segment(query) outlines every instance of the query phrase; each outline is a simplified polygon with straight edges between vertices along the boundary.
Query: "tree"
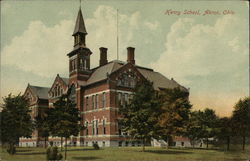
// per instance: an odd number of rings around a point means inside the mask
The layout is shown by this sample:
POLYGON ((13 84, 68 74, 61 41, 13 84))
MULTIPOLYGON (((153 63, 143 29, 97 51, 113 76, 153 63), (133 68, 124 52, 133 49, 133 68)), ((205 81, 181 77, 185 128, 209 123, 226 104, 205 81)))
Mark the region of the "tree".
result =
POLYGON ((50 129, 52 136, 64 137, 65 139, 65 161, 67 157, 67 139, 71 136, 77 136, 82 128, 79 123, 79 122, 81 119, 79 110, 77 109, 75 104, 69 99, 67 95, 62 95, 57 102, 54 103, 54 108, 50 108, 49 115, 48 117, 50 129))
POLYGON ((177 135, 185 135, 186 133, 189 118, 190 112, 190 110, 192 106, 189 101, 188 98, 189 93, 180 89, 181 88, 176 88, 172 89, 165 89, 160 92, 161 112, 160 116, 159 117, 159 124, 161 128, 160 133, 163 138, 168 140, 168 144, 170 144, 172 136, 177 135))
POLYGON ((242 149, 245 150, 245 141, 246 137, 250 135, 250 97, 247 97, 242 100, 242 99, 239 100, 234 107, 233 115, 232 118, 234 129, 237 134, 242 137, 242 149))
POLYGON ((186 135, 190 138, 190 140, 194 141, 198 139, 202 139, 204 138, 206 139, 207 149, 208 147, 208 138, 216 136, 216 135, 218 132, 219 125, 218 118, 216 115, 214 110, 206 108, 204 111, 198 110, 200 111, 193 111, 190 116, 190 119, 188 124, 187 131, 186 135))
POLYGON ((202 112, 201 111, 200 122, 200 123, 202 127, 202 132, 203 138, 206 138, 207 149, 208 147, 208 138, 214 137, 218 129, 217 126, 218 128, 218 117, 216 115, 214 110, 207 108, 202 112))
POLYGON ((231 138, 233 135, 232 121, 231 118, 227 117, 222 117, 224 118, 220 118, 219 121, 219 129, 217 135, 218 138, 222 140, 226 139, 227 145, 227 150, 231 149, 230 148, 230 142, 231 138))
POLYGON ((3 99, 4 103, 3 108, 1 114, 1 140, 2 144, 6 144, 9 146, 7 151, 11 154, 15 154, 15 144, 19 143, 19 138, 22 137, 31 137, 32 132, 33 128, 33 122, 30 115, 31 110, 29 109, 28 104, 28 100, 23 96, 19 94, 19 95, 15 96, 11 94, 8 95, 8 96, 3 99))
POLYGON ((49 130, 48 114, 48 108, 46 108, 44 109, 39 111, 38 115, 35 118, 35 126, 38 131, 38 133, 39 137, 43 137, 44 139, 44 146, 46 149, 47 145, 47 139, 49 136, 50 128, 49 130))
POLYGON ((145 80, 140 83, 137 83, 134 95, 132 99, 129 103, 124 106, 120 106, 120 111, 121 117, 119 121, 120 126, 121 124, 121 129, 125 132, 126 132, 133 138, 142 140, 143 144, 143 151, 145 151, 145 142, 149 141, 152 137, 156 136, 155 132, 157 128, 157 124, 160 108, 156 93, 153 87, 153 83, 149 82, 145 80))
POLYGON ((195 141, 201 139, 204 135, 204 129, 202 127, 202 122, 201 124, 202 116, 202 112, 200 111, 193 111, 192 113, 191 111, 189 122, 187 127, 187 131, 185 135, 190 139, 191 143, 193 146, 194 148, 195 141))

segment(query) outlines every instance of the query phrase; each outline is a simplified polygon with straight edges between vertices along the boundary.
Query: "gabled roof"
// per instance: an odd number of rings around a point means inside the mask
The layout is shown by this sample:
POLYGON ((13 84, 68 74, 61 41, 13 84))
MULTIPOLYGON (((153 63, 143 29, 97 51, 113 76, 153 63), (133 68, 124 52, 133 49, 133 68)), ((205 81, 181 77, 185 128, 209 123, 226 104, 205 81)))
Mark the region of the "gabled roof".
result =
POLYGON ((76 21, 75 28, 73 34, 74 35, 78 33, 88 34, 87 33, 86 28, 85 29, 85 24, 83 18, 81 9, 79 9, 78 14, 76 21))
MULTIPOLYGON (((187 89, 179 84, 174 80, 172 78, 171 80, 166 77, 163 75, 157 72, 156 72, 152 69, 139 66, 135 66, 140 73, 147 79, 153 83, 155 91, 163 88, 172 89, 178 87, 182 89, 183 90, 188 91, 187 89)), ((109 75, 113 73, 128 63, 122 61, 116 60, 114 60, 103 66, 99 67, 93 69, 93 72, 89 79, 87 80, 86 84, 82 84, 84 85, 88 85, 107 79, 107 74, 109 74, 109 75)))
POLYGON ((171 89, 178 87, 179 87, 184 90, 188 90, 182 86, 176 82, 176 81, 172 79, 170 80, 166 77, 164 76, 160 73, 144 69, 140 68, 138 68, 138 69, 143 76, 150 81, 153 82, 154 89, 158 90, 162 88, 171 89))
POLYGON ((98 68, 92 69, 94 70, 92 74, 89 79, 88 79, 86 84, 88 85, 105 79, 107 78, 107 74, 110 74, 117 70, 123 66, 124 65, 120 63, 122 62, 116 61, 113 61, 109 62, 109 63, 98 68))
POLYGON ((30 85, 27 86, 31 89, 31 90, 33 94, 35 94, 38 98, 43 99, 48 99, 48 92, 50 88, 46 87, 42 87, 30 85))
POLYGON ((58 74, 57 74, 55 79, 52 85, 48 91, 49 92, 53 89, 55 84, 56 84, 57 80, 62 80, 62 81, 66 87, 67 85, 68 87, 69 79, 69 78, 62 77, 58 74))

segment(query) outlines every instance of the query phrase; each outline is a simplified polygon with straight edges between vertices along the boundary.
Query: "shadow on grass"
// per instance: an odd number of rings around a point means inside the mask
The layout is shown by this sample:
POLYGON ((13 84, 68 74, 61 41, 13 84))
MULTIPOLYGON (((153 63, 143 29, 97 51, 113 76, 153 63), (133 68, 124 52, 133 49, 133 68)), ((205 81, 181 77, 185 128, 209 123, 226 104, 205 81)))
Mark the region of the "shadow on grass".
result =
POLYGON ((92 160, 101 159, 103 158, 97 157, 85 156, 87 157, 72 157, 72 159, 79 160, 92 160))
POLYGON ((21 149, 23 150, 16 150, 16 152, 31 152, 33 150, 27 150, 21 149))
POLYGON ((159 154, 191 154, 194 152, 190 152, 178 150, 145 150, 145 152, 159 154))
MULTIPOLYGON (((32 152, 32 150, 17 150, 16 156, 17 155, 35 155, 46 154, 45 150, 44 152, 32 152)), ((95 149, 86 149, 80 148, 82 149, 78 148, 80 149, 67 149, 67 152, 72 151, 95 151, 95 149)), ((61 151, 60 149, 59 152, 64 152, 64 150, 61 151)), ((102 150, 101 148, 100 150, 102 150)))
POLYGON ((38 155, 45 154, 45 152, 31 152, 27 153, 16 153, 16 155, 38 155))
MULTIPOLYGON (((97 151, 94 149, 86 149, 83 148, 79 149, 69 149, 66 151, 97 151)), ((103 150, 101 149, 100 149, 98 150, 103 150)), ((63 151, 64 151, 64 150, 63 149, 63 151)))

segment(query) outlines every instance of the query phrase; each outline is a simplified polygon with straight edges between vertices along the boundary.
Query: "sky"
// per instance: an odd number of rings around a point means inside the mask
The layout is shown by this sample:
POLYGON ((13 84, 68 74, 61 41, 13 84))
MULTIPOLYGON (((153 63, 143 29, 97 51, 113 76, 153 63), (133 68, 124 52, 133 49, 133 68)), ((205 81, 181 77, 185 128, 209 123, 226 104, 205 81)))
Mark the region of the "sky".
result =
MULTIPOLYGON (((190 89, 190 101, 194 109, 213 108, 219 116, 230 116, 236 101, 249 95, 249 4, 245 1, 175 1, 127 0, 123 1, 119 0, 94 0, 90 1, 84 0, 81 5, 87 31, 86 45, 94 52, 91 56, 91 67, 97 67, 99 60, 99 47, 108 47, 108 61, 117 59, 116 44, 117 31, 116 29, 118 8, 119 60, 126 61, 126 48, 130 46, 135 47, 135 54, 136 64, 150 68, 163 74, 168 78, 172 78, 182 85, 190 89)), ((24 1, 5 0, 1 2, 1 98, 11 93, 16 94, 23 93, 28 83, 39 86, 51 87, 57 73, 64 77, 68 77, 68 59, 67 55, 73 48, 73 39, 72 35, 79 6, 79 0, 50 1, 44 0, 24 1)))

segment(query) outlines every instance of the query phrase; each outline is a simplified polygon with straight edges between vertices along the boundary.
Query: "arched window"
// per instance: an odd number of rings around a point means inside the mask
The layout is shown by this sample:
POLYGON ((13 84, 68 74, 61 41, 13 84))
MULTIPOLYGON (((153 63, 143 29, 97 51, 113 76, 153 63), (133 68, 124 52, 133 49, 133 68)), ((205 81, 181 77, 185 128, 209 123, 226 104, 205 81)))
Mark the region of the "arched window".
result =
POLYGON ((54 90, 55 90, 55 97, 59 96, 58 95, 57 90, 57 85, 54 90))
POLYGON ((61 95, 60 90, 60 86, 57 86, 57 91, 59 97, 61 95))
POLYGON ((74 103, 76 103, 76 89, 74 84, 72 84, 70 88, 70 92, 69 99, 74 103))
POLYGON ((80 70, 83 70, 84 68, 83 63, 83 59, 80 59, 80 70))
POLYGON ((84 68, 86 71, 87 67, 87 61, 88 60, 84 59, 84 68))
POLYGON ((106 107, 106 94, 107 93, 103 92, 102 105, 102 107, 106 107))
POLYGON ((106 126, 105 119, 103 119, 103 133, 105 136, 106 132, 106 126))

